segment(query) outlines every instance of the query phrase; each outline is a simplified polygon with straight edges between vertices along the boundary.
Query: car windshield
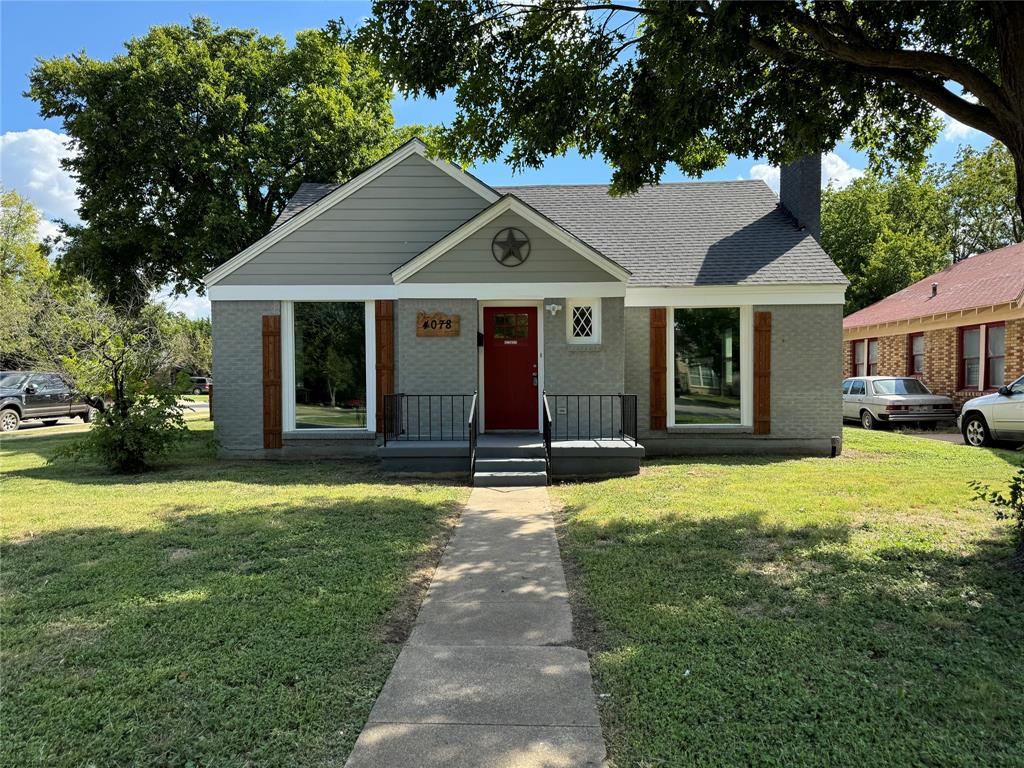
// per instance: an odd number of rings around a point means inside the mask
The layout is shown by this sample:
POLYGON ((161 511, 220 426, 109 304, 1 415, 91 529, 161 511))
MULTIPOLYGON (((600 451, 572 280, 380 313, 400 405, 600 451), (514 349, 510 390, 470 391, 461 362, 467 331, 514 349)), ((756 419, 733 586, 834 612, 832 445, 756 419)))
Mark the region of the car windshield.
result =
POLYGON ((7 388, 12 388, 16 389, 22 387, 28 377, 28 374, 19 372, 0 372, 0 387, 7 388))
POLYGON ((875 394, 886 395, 928 395, 932 393, 918 380, 911 378, 900 378, 896 379, 886 379, 876 380, 872 383, 875 394))

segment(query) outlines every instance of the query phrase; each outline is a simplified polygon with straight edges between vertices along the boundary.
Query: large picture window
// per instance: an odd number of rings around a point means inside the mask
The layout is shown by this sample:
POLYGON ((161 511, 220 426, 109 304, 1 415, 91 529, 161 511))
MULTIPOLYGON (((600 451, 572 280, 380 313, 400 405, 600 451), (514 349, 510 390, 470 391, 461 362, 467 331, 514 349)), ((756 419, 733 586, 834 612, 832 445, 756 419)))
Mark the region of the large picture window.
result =
POLYGON ((296 302, 294 306, 294 420, 296 429, 367 429, 366 312, 363 302, 296 302))
POLYGON ((676 425, 693 425, 742 424, 741 397, 740 311, 736 308, 711 308, 707 309, 675 309, 673 319, 673 404, 671 410, 672 423, 676 425))

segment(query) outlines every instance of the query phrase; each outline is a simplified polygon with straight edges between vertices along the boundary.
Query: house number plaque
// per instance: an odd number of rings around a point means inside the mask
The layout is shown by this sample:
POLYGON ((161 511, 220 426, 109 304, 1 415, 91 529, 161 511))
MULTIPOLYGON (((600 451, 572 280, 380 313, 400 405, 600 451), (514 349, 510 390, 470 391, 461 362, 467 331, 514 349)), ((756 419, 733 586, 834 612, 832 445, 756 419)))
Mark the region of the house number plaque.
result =
POLYGON ((416 335, 422 337, 438 336, 443 337, 460 336, 460 315, 451 315, 443 313, 437 313, 417 312, 416 321, 416 335))

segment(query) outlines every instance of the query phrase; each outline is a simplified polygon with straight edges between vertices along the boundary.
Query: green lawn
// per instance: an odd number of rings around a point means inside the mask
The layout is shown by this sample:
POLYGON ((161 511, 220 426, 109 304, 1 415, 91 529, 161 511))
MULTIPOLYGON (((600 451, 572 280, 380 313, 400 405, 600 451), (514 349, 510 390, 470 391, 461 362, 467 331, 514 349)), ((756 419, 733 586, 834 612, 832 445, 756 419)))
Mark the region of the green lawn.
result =
POLYGON ((409 613, 411 569, 431 557, 431 540, 442 533, 465 489, 456 486, 386 482, 365 465, 332 462, 280 463, 215 461, 209 422, 196 421, 190 439, 163 470, 136 478, 119 478, 84 464, 46 465, 45 458, 67 437, 25 433, 4 439, 2 449, 3 712, 0 765, 54 766, 315 766, 342 765, 396 656, 409 613))
POLYGON ((577 618, 591 628, 592 660, 610 754, 617 766, 1024 766, 1024 574, 1011 572, 1005 559, 1013 552, 1009 528, 972 500, 966 482, 970 477, 1005 485, 1021 455, 979 450, 881 432, 847 430, 844 455, 840 459, 780 460, 729 457, 650 463, 640 477, 560 487, 555 491, 566 505, 564 546, 578 573, 577 618))

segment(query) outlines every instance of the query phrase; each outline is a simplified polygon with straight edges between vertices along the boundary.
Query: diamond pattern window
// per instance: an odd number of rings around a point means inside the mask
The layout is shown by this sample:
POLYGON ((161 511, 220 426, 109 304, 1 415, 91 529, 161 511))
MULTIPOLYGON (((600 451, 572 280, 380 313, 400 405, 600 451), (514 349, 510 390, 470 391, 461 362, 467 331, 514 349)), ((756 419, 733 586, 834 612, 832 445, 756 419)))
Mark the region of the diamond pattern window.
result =
POLYGON ((569 300, 567 310, 567 336, 570 344, 600 344, 600 300, 569 300))

